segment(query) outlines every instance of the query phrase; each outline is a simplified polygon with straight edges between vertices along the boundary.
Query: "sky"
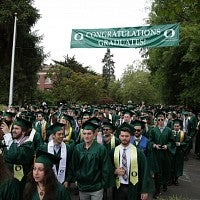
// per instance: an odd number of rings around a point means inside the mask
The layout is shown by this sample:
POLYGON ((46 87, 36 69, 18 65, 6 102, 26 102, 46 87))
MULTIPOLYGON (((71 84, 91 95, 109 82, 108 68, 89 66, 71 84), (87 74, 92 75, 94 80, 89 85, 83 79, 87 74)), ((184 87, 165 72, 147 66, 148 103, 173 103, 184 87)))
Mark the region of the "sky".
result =
MULTIPOLYGON (((52 59, 59 61, 64 61, 64 56, 75 57, 76 61, 82 64, 84 68, 90 65, 91 69, 101 74, 103 65, 102 60, 106 52, 106 48, 74 48, 70 49, 71 35, 72 29, 89 29, 108 28, 129 27, 133 27, 146 25, 145 20, 148 16, 149 9, 151 0, 122 0, 124 1, 116 0, 35 0, 33 6, 37 8, 41 17, 33 28, 38 34, 43 36, 43 40, 40 45, 44 47, 44 52, 50 54, 49 58, 43 63, 48 64, 53 63, 52 59)), ((139 49, 129 48, 111 48, 111 54, 113 54, 113 60, 115 63, 115 72, 116 78, 120 78, 125 68, 136 60, 141 60, 141 56, 139 53, 139 49)))

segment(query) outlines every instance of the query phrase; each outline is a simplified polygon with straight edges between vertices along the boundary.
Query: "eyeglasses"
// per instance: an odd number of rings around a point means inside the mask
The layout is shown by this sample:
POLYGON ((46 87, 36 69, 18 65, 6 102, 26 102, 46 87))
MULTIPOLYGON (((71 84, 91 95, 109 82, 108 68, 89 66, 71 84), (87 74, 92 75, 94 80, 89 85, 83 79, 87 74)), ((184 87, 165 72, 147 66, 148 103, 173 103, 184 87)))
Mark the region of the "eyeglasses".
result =
POLYGON ((103 128, 103 131, 109 131, 110 129, 103 128))
POLYGON ((164 121, 164 119, 159 119, 156 121, 164 121))
POLYGON ((140 129, 135 129, 135 132, 140 132, 142 130, 140 129))

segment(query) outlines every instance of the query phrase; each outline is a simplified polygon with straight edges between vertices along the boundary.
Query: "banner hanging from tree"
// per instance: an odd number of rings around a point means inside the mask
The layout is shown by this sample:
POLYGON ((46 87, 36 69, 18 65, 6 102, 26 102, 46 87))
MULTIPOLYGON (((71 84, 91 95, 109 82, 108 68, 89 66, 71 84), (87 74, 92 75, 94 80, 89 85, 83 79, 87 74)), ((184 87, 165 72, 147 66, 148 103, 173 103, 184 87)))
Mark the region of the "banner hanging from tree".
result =
POLYGON ((116 28, 96 29, 72 29, 71 40, 71 48, 132 48, 153 47, 176 46, 179 44, 179 24, 168 24, 166 25, 147 26, 133 27, 116 28))

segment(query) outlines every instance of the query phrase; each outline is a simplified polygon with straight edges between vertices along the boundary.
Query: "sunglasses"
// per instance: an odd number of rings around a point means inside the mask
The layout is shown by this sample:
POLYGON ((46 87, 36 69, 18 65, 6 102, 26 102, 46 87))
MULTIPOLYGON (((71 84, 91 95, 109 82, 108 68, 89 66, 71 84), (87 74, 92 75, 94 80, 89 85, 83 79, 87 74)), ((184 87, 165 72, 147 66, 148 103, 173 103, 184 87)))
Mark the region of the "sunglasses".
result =
POLYGON ((108 129, 104 128, 103 131, 109 131, 111 129, 108 129))
POLYGON ((159 119, 156 121, 164 121, 164 119, 159 119))
POLYGON ((135 129, 135 132, 140 132, 142 130, 140 129, 135 129))

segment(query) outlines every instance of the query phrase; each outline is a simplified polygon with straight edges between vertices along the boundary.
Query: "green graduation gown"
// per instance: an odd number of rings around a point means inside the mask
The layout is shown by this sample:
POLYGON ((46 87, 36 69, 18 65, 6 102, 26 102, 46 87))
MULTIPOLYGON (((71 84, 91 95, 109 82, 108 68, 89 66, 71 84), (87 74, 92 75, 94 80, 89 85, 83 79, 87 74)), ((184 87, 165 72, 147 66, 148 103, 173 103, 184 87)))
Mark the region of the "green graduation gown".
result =
MULTIPOLYGON (((153 190, 153 185, 149 169, 147 165, 147 161, 145 156, 143 152, 139 149, 137 149, 137 153, 138 171, 138 184, 137 182, 134 186, 132 183, 129 183, 129 187, 128 188, 129 192, 128 200, 136 200, 140 199, 141 195, 141 193, 151 193, 153 190)), ((113 166, 115 171, 114 160, 114 148, 111 153, 113 166)), ((117 195, 116 198, 117 200, 117 195)), ((114 171, 113 172, 114 174, 114 171)))
POLYGON ((33 143, 29 141, 25 142, 19 146, 17 146, 17 144, 13 142, 10 147, 9 149, 5 149, 4 154, 4 159, 7 166, 9 170, 13 173, 14 171, 14 165, 22 165, 23 169, 23 173, 24 175, 21 181, 20 182, 20 187, 21 193, 22 193, 25 186, 27 175, 31 169, 31 168, 33 164, 34 154, 34 150, 33 143))
POLYGON ((113 144, 112 143, 110 140, 110 143, 107 143, 103 142, 103 144, 106 148, 107 149, 109 154, 110 154, 111 149, 116 147, 117 146, 121 143, 120 139, 114 136, 113 135, 115 142, 114 140, 114 144, 113 144), (113 145, 113 146, 112 148, 112 144, 113 145))
POLYGON ((86 147, 84 142, 76 145, 73 153, 72 160, 72 169, 75 181, 77 181, 79 191, 83 191, 91 192, 101 190, 101 189, 110 187, 109 182, 110 173, 112 172, 110 157, 109 158, 108 153, 105 147, 95 141, 93 141, 93 142, 89 149, 84 148, 86 147))
MULTIPOLYGON (((66 164, 65 179, 66 182, 71 182, 72 180, 71 171, 70 173, 71 167, 71 161, 73 149, 73 147, 67 144, 65 144, 67 149, 67 155, 66 164)), ((40 149, 44 150, 44 151, 48 152, 48 144, 45 144, 41 146, 40 149)), ((54 150, 54 155, 59 156, 57 157, 61 157, 61 149, 56 153, 54 150)), ((56 166, 57 171, 59 167, 59 162, 56 166)))
MULTIPOLYGON (((57 181, 57 185, 55 194, 54 199, 59 200, 71 200, 70 194, 68 190, 61 184, 58 182, 57 181)), ((40 200, 38 192, 35 192, 31 200, 40 200)))
POLYGON ((19 185, 18 180, 17 180, 13 178, 7 178, 1 182, 0 185, 0 199, 3 200, 20 200, 19 191, 19 185))
POLYGON ((156 181, 158 185, 166 184, 170 179, 171 175, 171 165, 170 154, 174 154, 175 152, 175 150, 174 137, 171 129, 167 127, 166 126, 162 132, 162 134, 158 127, 156 127, 152 129, 150 133, 150 139, 149 137, 151 147, 152 147, 152 152, 153 154, 152 159, 153 159, 151 168, 155 174, 156 173, 157 173, 159 178, 156 181), (161 150, 163 149, 158 150, 155 148, 153 148, 153 144, 167 145, 167 150, 161 150))
POLYGON ((175 153, 172 157, 172 177, 178 177, 183 175, 183 171, 184 161, 185 151, 186 151, 189 144, 189 139, 187 135, 185 134, 184 133, 184 138, 182 142, 181 142, 180 141, 180 132, 179 130, 177 133, 174 131, 173 131, 175 139, 175 142, 180 142, 180 147, 179 145, 178 147, 177 145, 176 147, 175 153))

